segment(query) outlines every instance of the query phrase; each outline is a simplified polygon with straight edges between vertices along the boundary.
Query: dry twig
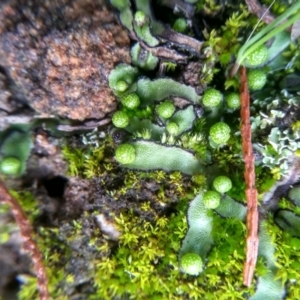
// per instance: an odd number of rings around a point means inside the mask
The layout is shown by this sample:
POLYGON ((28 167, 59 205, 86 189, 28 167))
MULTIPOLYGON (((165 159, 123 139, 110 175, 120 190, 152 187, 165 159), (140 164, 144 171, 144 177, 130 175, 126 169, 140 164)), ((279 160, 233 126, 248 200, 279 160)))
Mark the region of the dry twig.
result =
POLYGON ((250 95, 248 89, 246 69, 247 68, 243 67, 240 70, 240 78, 241 82, 240 87, 241 109, 241 121, 242 145, 245 167, 244 177, 245 179, 246 185, 247 215, 247 230, 248 230, 246 246, 246 261, 244 267, 244 285, 249 287, 252 281, 256 264, 258 252, 258 222, 257 191, 255 187, 255 171, 254 162, 255 160, 252 148, 251 137, 250 108, 250 95))
POLYGON ((36 273, 38 289, 39 291, 39 300, 49 300, 50 298, 48 288, 48 281, 42 255, 33 239, 33 231, 30 223, 17 200, 10 195, 4 184, 0 180, 0 202, 11 205, 10 206, 16 222, 20 230, 21 235, 23 240, 23 246, 24 250, 28 252, 32 259, 35 273, 36 273))

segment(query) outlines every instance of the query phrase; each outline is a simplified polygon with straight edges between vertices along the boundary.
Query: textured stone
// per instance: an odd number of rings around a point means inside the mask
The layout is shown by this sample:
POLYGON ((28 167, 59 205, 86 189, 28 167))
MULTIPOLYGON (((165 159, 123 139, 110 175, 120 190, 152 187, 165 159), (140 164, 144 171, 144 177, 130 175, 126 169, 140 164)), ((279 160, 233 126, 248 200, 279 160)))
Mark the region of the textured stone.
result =
MULTIPOLYGON (((10 1, 0 5, 0 19, 5 21, 0 24, 0 66, 18 88, 11 98, 19 98, 21 102, 25 102, 37 112, 43 115, 55 115, 66 118, 80 120, 93 118, 98 119, 103 118, 106 114, 115 110, 117 103, 115 98, 108 86, 107 78, 110 71, 118 62, 130 63, 129 46, 129 39, 126 32, 119 26, 113 13, 108 10, 105 1, 82 1, 78 0, 42 1, 35 0, 29 1, 10 1)), ((10 93, 10 87, 6 87, 10 93)))

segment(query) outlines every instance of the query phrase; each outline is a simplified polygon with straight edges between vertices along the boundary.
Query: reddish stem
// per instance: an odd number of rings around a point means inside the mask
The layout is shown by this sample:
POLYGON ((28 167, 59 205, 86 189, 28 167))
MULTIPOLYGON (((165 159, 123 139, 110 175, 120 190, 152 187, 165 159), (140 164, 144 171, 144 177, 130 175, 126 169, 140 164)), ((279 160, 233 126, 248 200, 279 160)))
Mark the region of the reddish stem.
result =
POLYGON ((255 187, 255 166, 254 164, 255 160, 252 147, 251 138, 250 108, 250 96, 248 88, 246 69, 245 67, 241 67, 240 72, 240 78, 241 82, 240 87, 241 109, 241 121, 242 145, 245 167, 244 177, 245 179, 246 185, 247 215, 247 230, 248 230, 246 246, 246 261, 244 267, 244 285, 249 287, 252 281, 257 260, 259 239, 258 238, 258 208, 257 191, 255 187))
POLYGON ((23 240, 23 246, 24 250, 28 252, 32 259, 35 273, 36 273, 38 289, 39 291, 39 300, 49 300, 50 298, 48 288, 48 280, 43 262, 43 256, 39 250, 37 245, 33 239, 33 231, 30 223, 28 219, 17 200, 10 195, 4 184, 0 180, 0 202, 11 205, 10 206, 16 222, 20 230, 21 235, 23 240))

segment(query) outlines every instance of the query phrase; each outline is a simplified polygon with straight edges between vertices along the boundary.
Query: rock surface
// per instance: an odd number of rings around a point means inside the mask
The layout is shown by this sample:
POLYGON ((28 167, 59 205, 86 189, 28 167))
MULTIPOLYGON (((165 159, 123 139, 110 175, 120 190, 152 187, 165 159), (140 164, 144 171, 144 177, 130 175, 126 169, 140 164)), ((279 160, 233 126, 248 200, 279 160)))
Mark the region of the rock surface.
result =
POLYGON ((28 105, 41 115, 45 116, 54 115, 74 120, 97 119, 103 118, 106 114, 115 110, 117 104, 114 96, 108 86, 107 79, 110 70, 119 62, 130 62, 129 47, 129 39, 126 32, 118 24, 115 16, 107 7, 104 0, 98 1, 63 0, 57 1, 24 1, 10 0, 0 4, 0 36, 0 72, 7 77, 1 83, 6 86, 5 94, 12 105, 17 100, 21 103, 28 105))

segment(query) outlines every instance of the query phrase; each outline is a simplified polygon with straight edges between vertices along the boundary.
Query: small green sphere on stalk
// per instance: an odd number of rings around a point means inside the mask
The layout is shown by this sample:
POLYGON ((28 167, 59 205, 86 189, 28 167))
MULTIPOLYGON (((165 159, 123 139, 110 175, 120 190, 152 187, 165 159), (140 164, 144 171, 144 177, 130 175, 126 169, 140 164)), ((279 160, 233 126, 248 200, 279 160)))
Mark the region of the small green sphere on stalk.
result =
POLYGON ((205 107, 211 108, 215 107, 221 103, 223 97, 221 93, 218 90, 211 88, 207 90, 206 90, 202 98, 202 102, 205 107))
POLYGON ((135 93, 130 93, 132 94, 128 94, 121 98, 121 102, 126 108, 131 109, 136 109, 140 104, 140 100, 139 96, 135 93))
POLYGON ((166 100, 158 105, 156 109, 159 116, 165 119, 166 119, 170 118, 173 114, 175 110, 175 107, 171 100, 166 100))
POLYGON ((214 209, 218 207, 220 204, 221 196, 218 192, 214 191, 207 191, 203 196, 203 202, 206 208, 210 209, 214 209))
POLYGON ((229 140, 230 136, 231 129, 230 128, 226 123, 222 122, 219 122, 215 124, 210 128, 209 135, 212 141, 217 145, 224 144, 229 140))
POLYGON ((112 118, 112 122, 114 125, 115 126, 119 128, 125 128, 129 123, 129 118, 127 114, 125 112, 121 111, 118 111, 114 113, 112 118))
POLYGON ((136 155, 134 146, 133 146, 129 144, 123 144, 117 147, 115 154, 115 157, 118 162, 122 164, 129 164, 135 161, 136 155))
POLYGON ((265 72, 261 70, 257 69, 253 69, 255 70, 250 70, 248 73, 248 85, 250 90, 254 91, 259 90, 263 88, 267 81, 267 76, 265 72))
POLYGON ((197 275, 202 272, 203 268, 203 263, 201 257, 196 253, 186 253, 186 254, 182 256, 180 264, 181 268, 182 271, 187 274, 196 276, 197 275))
POLYGON ((6 158, 2 158, 0 162, 0 171, 2 174, 9 175, 18 175, 20 171, 21 165, 20 161, 17 158, 13 157, 4 157, 6 158))
POLYGON ((237 93, 232 92, 232 93, 229 94, 225 97, 228 108, 232 109, 236 109, 240 108, 240 95, 237 93))
POLYGON ((228 192, 232 187, 232 183, 229 177, 225 176, 219 176, 215 178, 213 182, 213 185, 217 192, 221 193, 222 194, 228 192))

